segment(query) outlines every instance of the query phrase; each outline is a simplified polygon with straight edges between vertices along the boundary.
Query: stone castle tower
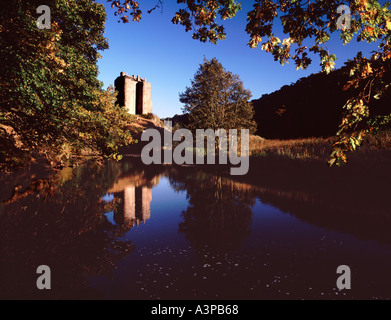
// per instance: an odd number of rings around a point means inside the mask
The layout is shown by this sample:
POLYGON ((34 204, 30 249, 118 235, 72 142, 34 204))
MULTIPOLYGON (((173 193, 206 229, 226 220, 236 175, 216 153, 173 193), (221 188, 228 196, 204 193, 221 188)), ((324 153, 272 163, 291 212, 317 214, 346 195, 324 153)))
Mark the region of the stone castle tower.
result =
POLYGON ((130 114, 145 114, 152 113, 151 86, 151 84, 144 79, 138 76, 130 76, 125 74, 125 72, 121 72, 120 76, 116 78, 114 83, 115 88, 118 92, 117 101, 118 104, 126 108, 130 114))

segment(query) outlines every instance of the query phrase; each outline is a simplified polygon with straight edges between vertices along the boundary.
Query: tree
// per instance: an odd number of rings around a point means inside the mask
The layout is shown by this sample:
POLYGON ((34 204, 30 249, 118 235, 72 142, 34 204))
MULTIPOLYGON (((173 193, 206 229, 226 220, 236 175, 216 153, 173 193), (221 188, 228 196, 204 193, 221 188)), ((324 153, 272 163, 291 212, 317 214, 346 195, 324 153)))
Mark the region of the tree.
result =
MULTIPOLYGON (((374 51, 369 59, 359 54, 346 63, 349 77, 346 88, 355 88, 354 93, 346 102, 344 109, 344 115, 337 133, 338 139, 331 154, 330 165, 346 161, 346 152, 357 149, 366 133, 390 124, 391 114, 382 115, 370 114, 372 100, 391 95, 391 14, 389 2, 382 4, 377 0, 352 0, 348 1, 336 0, 254 0, 253 10, 248 12, 246 30, 250 37, 248 44, 252 49, 261 45, 262 49, 272 54, 275 60, 283 64, 293 60, 298 69, 305 69, 312 63, 309 53, 318 54, 322 70, 327 73, 333 70, 337 57, 329 51, 326 45, 333 33, 339 33, 343 44, 348 44, 355 36, 357 41, 379 42, 378 50, 374 51), (282 40, 275 35, 276 17, 279 17, 286 37, 282 40), (349 6, 344 6, 347 1, 349 6)), ((209 41, 214 43, 226 37, 223 25, 218 23, 220 19, 233 18, 242 7, 234 0, 177 0, 177 4, 185 4, 184 8, 178 10, 171 22, 185 26, 186 31, 193 31, 193 38, 204 42, 209 41)), ((138 1, 122 0, 108 0, 116 10, 116 14, 125 15, 129 8, 134 21, 139 21, 142 15, 138 1)))
POLYGON ((215 58, 209 61, 205 57, 203 61, 191 82, 191 87, 187 87, 184 93, 180 93, 180 101, 185 104, 183 108, 184 113, 189 113, 189 128, 193 130, 198 129, 213 129, 214 131, 220 129, 247 129, 255 133, 256 125, 253 119, 254 112, 252 105, 249 101, 251 97, 251 92, 244 88, 239 76, 225 70, 221 63, 215 58))
MULTIPOLYGON (((45 2, 51 12, 51 24, 49 29, 40 29, 37 25, 37 9, 42 3, 36 0, 21 1, 11 0, 1 5, 0 36, 0 59, 1 63, 0 82, 0 129, 0 139, 3 145, 15 144, 13 140, 17 141, 20 150, 28 154, 38 152, 54 163, 66 163, 74 155, 86 151, 99 156, 118 157, 118 145, 129 143, 133 140, 124 129, 128 119, 125 111, 113 104, 109 93, 101 89, 101 83, 97 78, 98 73, 97 60, 100 56, 98 51, 108 48, 107 40, 103 37, 106 14, 103 5, 87 0, 72 1, 60 0, 49 0, 45 2)), ((7 149, 0 154, 1 161, 6 161, 7 149)))

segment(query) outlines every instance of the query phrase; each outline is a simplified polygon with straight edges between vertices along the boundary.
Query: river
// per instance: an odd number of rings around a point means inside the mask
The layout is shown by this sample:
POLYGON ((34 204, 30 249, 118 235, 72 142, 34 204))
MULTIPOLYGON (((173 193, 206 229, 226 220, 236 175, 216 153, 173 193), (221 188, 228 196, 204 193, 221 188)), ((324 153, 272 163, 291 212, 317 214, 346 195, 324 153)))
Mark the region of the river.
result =
POLYGON ((272 178, 273 172, 265 173, 262 179, 234 178, 222 172, 192 167, 164 166, 142 166, 137 159, 128 159, 120 162, 109 161, 103 166, 92 163, 75 168, 66 168, 59 173, 42 178, 30 172, 2 179, 0 212, 1 298, 34 299, 297 299, 391 299, 391 231, 391 214, 386 190, 360 184, 355 178, 346 185, 328 182, 330 174, 297 180, 299 169, 291 171, 290 176, 272 178), (43 264, 50 268, 51 290, 38 290, 36 284, 38 276, 36 268, 43 264), (338 278, 337 269, 342 264, 351 269, 351 289, 338 290, 336 283, 338 278))

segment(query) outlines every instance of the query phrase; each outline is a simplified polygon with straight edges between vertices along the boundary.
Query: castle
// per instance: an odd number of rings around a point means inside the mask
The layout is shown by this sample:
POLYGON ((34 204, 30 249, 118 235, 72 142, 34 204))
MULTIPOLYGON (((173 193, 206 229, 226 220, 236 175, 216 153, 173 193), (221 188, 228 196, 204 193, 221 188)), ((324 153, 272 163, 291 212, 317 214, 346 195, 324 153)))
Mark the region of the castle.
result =
POLYGON ((125 74, 125 72, 121 72, 120 76, 116 78, 114 83, 116 92, 118 90, 117 103, 121 106, 126 108, 130 114, 145 114, 152 113, 151 86, 151 84, 144 79, 138 76, 130 76, 125 74))

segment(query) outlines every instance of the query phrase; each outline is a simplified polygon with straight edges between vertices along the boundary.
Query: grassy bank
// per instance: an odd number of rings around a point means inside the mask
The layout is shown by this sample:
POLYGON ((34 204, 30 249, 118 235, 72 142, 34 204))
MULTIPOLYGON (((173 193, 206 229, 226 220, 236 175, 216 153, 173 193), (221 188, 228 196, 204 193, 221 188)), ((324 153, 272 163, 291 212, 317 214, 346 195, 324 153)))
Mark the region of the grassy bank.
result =
MULTIPOLYGON (((306 160, 318 160, 327 162, 334 142, 336 139, 335 137, 325 138, 313 138, 282 140, 267 140, 257 136, 251 136, 249 147, 251 156, 263 157, 297 159, 306 160)), ((383 151, 391 150, 391 131, 384 131, 379 133, 366 136, 361 147, 355 152, 349 154, 349 159, 356 159, 360 158, 363 160, 370 158, 382 156, 383 151)))
POLYGON ((332 143, 332 139, 318 138, 295 139, 289 140, 267 140, 257 136, 251 136, 249 147, 251 156, 257 156, 262 157, 273 156, 284 157, 292 159, 302 159, 323 160, 327 159, 331 149, 332 143))

